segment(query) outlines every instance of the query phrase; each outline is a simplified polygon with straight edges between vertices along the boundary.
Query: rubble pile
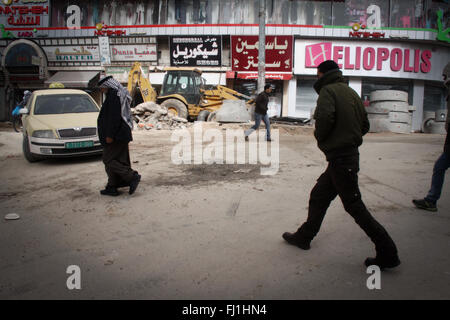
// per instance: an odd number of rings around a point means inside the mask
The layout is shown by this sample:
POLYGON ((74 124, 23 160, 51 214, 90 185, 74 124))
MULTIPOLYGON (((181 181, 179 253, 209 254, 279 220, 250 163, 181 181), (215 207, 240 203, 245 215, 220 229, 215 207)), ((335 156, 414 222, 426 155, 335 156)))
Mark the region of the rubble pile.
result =
POLYGON ((170 113, 169 114, 167 109, 159 105, 154 102, 144 102, 131 109, 135 125, 135 130, 150 130, 154 129, 159 130, 165 130, 184 129, 190 125, 187 120, 174 115, 170 113))

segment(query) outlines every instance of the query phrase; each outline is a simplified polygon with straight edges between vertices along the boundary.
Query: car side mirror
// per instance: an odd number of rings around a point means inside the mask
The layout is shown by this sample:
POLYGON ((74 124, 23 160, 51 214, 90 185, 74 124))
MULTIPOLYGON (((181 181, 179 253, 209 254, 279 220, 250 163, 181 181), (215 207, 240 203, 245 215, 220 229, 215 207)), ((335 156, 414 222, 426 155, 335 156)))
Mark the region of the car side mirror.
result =
POLYGON ((27 108, 21 108, 19 111, 20 114, 25 115, 23 114, 28 114, 29 112, 27 108))

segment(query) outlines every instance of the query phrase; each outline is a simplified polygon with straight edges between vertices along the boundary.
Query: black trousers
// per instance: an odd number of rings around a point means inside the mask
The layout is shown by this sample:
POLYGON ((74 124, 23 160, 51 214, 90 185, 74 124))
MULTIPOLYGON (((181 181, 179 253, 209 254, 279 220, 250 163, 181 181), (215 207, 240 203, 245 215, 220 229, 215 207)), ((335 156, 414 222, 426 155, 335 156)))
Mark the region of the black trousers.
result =
POLYGON ((125 142, 115 141, 112 143, 103 145, 103 162, 105 166, 105 170, 108 176, 108 182, 107 186, 112 187, 122 187, 129 186, 134 176, 135 171, 131 167, 129 152, 129 145, 125 142))
POLYGON ((359 155, 353 155, 340 158, 330 161, 326 170, 319 178, 310 195, 308 216, 307 220, 298 230, 296 234, 302 241, 311 241, 318 233, 327 210, 331 202, 339 195, 346 211, 353 217, 355 221, 364 231, 369 237, 375 245, 377 256, 390 257, 397 257, 397 249, 393 241, 383 226, 374 219, 362 201, 358 183, 359 159, 359 155))

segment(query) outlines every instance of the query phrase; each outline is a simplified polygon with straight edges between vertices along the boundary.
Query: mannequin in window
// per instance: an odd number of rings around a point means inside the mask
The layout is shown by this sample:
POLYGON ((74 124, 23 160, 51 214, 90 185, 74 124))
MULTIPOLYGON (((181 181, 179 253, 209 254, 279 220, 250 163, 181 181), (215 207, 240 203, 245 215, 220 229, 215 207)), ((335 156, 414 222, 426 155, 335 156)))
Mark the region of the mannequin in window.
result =
POLYGON ((109 12, 109 7, 108 3, 105 2, 103 6, 103 8, 101 16, 101 22, 104 24, 108 24, 109 22, 110 13, 109 12))
POLYGON ((114 0, 110 3, 111 9, 109 17, 109 25, 112 26, 116 25, 117 23, 116 24, 117 2, 114 0))
POLYGON ((132 2, 127 2, 125 6, 126 8, 126 25, 130 25, 128 26, 134 25, 135 21, 136 13, 134 9, 134 6, 132 2))
POLYGON ((135 24, 138 25, 144 25, 145 23, 145 8, 143 2, 139 1, 136 8, 136 20, 135 24))
POLYGON ((121 5, 119 8, 118 13, 119 11, 119 19, 118 24, 122 26, 127 25, 127 6, 125 5, 121 5))

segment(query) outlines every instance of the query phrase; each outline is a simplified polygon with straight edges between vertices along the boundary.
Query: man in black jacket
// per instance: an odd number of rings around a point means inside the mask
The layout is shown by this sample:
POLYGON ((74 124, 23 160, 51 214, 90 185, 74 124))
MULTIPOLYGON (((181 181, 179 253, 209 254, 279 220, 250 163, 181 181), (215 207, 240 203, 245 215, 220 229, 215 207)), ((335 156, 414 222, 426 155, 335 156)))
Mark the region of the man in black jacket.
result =
POLYGON ((103 195, 117 196, 119 193, 117 188, 129 186, 129 194, 133 194, 138 186, 141 177, 137 171, 132 170, 130 161, 129 150, 129 142, 132 141, 132 135, 133 123, 131 119, 131 112, 130 108, 131 98, 127 90, 116 80, 111 75, 99 81, 98 85, 102 92, 106 94, 106 98, 102 105, 97 122, 99 138, 103 148, 103 161, 105 165, 105 170, 108 176, 108 182, 104 190, 99 191, 103 195))
POLYGON ((355 221, 365 232, 375 245, 376 257, 366 259, 365 266, 378 265, 380 269, 396 267, 400 264, 395 244, 386 231, 372 216, 363 203, 358 185, 359 155, 358 147, 362 144, 362 136, 368 132, 370 124, 367 117, 367 113, 358 94, 346 84, 337 64, 329 59, 318 66, 318 81, 313 86, 319 95, 314 116, 316 126, 314 134, 319 147, 324 153, 328 162, 328 166, 326 170, 319 178, 310 195, 307 221, 294 233, 284 233, 283 238, 290 244, 295 245, 305 250, 310 249, 310 242, 318 233, 327 210, 332 201, 339 195, 346 211, 353 217, 355 221))
POLYGON ((262 120, 264 121, 266 128, 266 133, 267 131, 266 137, 267 141, 271 141, 270 130, 270 123, 269 118, 267 112, 268 109, 269 95, 272 91, 272 88, 270 84, 266 84, 264 87, 264 91, 259 94, 255 102, 255 124, 250 129, 245 131, 245 140, 248 141, 248 136, 253 132, 258 129, 262 120))

